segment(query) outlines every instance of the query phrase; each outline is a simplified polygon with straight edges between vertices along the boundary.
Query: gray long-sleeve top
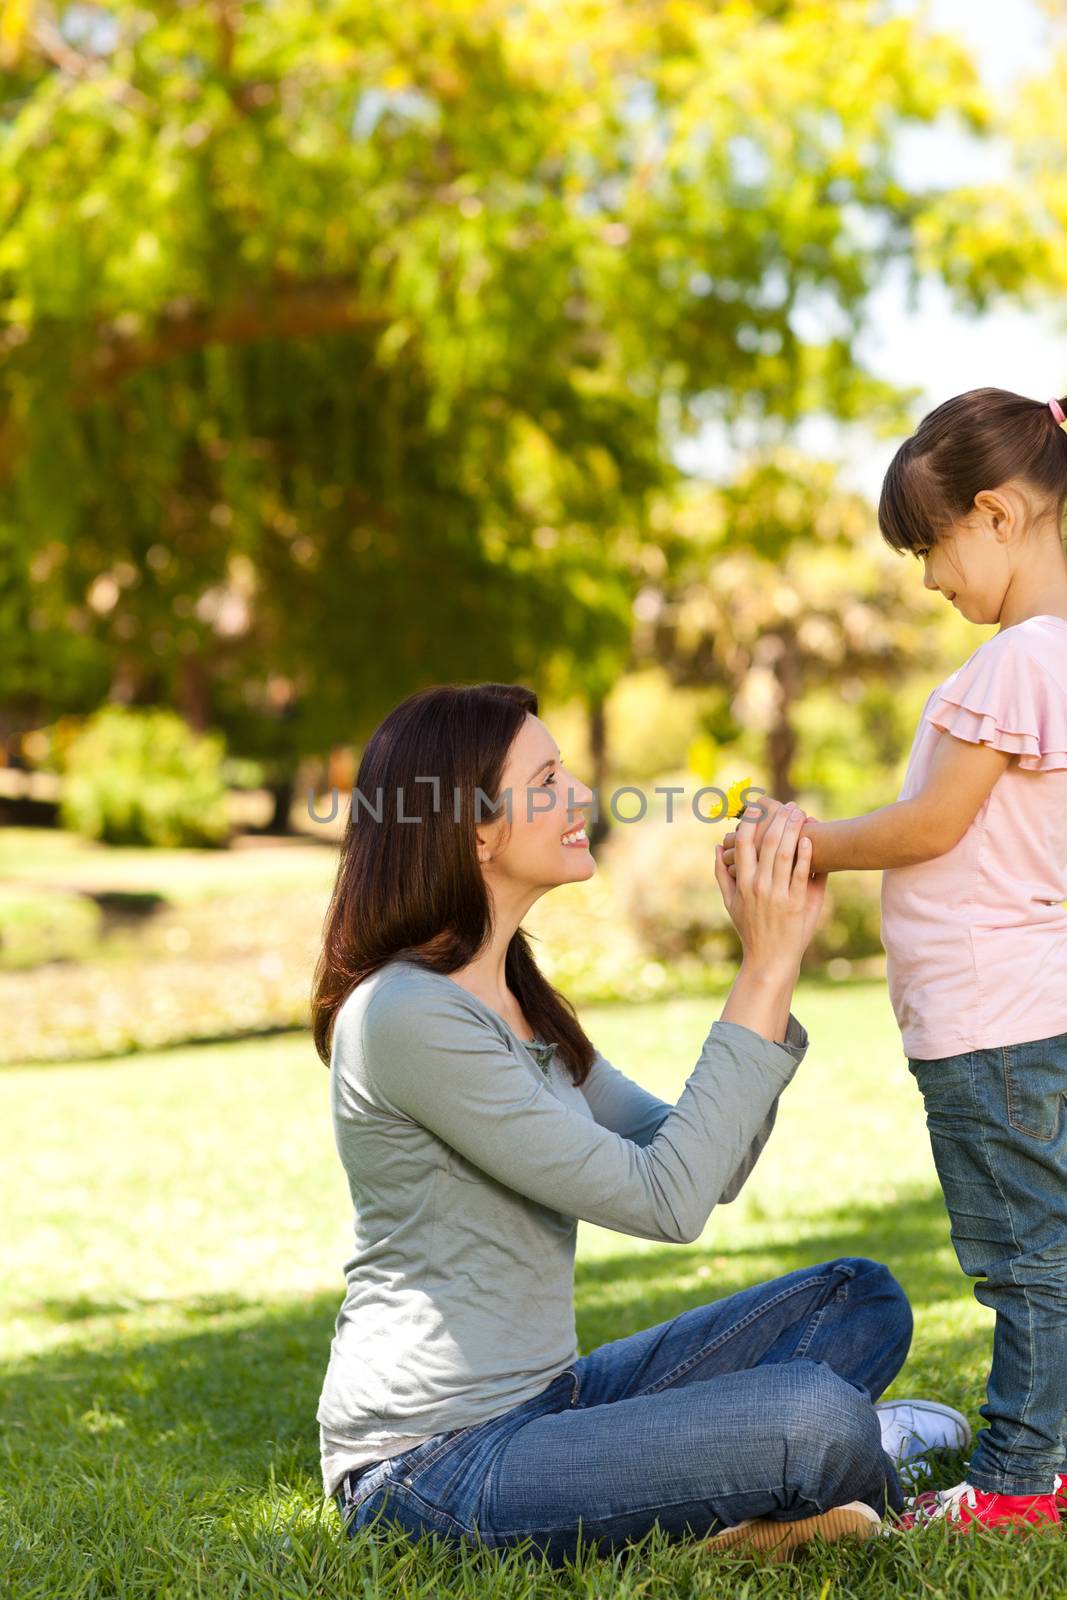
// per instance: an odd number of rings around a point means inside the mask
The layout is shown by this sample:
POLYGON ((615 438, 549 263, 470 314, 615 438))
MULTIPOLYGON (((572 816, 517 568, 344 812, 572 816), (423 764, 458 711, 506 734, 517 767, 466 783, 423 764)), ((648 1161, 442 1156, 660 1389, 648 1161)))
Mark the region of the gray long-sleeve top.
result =
POLYGON ((578 1357, 572 1286, 577 1218, 635 1236, 672 1243, 694 1242, 715 1205, 735 1198, 772 1130, 779 1097, 807 1050, 807 1033, 791 1014, 784 1043, 772 1042, 736 1022, 714 1021, 676 1106, 660 1100, 621 1073, 598 1052, 584 1084, 575 1086, 563 1064, 516 1035, 502 1017, 452 979, 396 957, 347 995, 334 1023, 330 1075, 334 1134, 354 1205, 355 1252, 345 1266, 347 1290, 337 1321, 318 1411, 324 1491, 334 1494, 343 1476, 435 1434, 495 1417, 537 1394, 578 1357))

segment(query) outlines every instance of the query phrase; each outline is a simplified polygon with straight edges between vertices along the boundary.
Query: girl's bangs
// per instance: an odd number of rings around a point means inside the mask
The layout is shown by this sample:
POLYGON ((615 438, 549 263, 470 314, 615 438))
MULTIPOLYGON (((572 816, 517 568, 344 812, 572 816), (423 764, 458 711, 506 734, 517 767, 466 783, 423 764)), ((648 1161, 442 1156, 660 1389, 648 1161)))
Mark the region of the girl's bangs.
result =
POLYGON ((897 451, 885 475, 878 505, 878 522, 883 538, 890 547, 901 553, 914 553, 934 545, 937 535, 929 503, 930 495, 923 493, 918 463, 910 459, 909 441, 897 451))

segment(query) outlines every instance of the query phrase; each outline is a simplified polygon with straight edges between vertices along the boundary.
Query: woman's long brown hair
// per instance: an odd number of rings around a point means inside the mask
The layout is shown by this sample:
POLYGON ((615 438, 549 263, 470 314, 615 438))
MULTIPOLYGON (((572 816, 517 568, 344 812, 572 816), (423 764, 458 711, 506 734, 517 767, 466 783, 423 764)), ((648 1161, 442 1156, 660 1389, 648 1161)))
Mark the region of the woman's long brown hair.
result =
MULTIPOLYGON (((348 993, 397 955, 445 975, 464 967, 483 949, 491 934, 491 900, 477 856, 476 824, 494 816, 486 801, 498 802, 508 752, 528 713, 537 714, 537 694, 521 685, 487 684, 434 686, 415 693, 393 709, 370 736, 361 759, 316 970, 311 1005, 314 1042, 321 1060, 329 1063, 335 1016, 348 993), (486 797, 476 813, 476 791, 486 797)), ((522 927, 509 942, 505 962, 506 983, 538 1038, 555 1041, 575 1084, 584 1082, 596 1054, 571 1005, 540 972, 522 927)))

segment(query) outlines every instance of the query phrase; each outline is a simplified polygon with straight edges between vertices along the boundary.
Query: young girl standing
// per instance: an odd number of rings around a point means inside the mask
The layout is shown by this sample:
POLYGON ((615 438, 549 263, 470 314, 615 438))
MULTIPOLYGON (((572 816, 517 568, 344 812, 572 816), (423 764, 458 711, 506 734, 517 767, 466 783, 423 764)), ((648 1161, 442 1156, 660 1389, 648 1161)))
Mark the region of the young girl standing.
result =
MULTIPOLYGON (((890 994, 910 1069, 919 1084, 957 1257, 965 1273, 978 1278, 975 1297, 996 1312, 984 1418, 963 1484, 918 1499, 907 1525, 943 1518, 958 1526, 1058 1523, 1057 1474, 1067 1452, 1067 856, 1067 564, 1061 539, 1061 517, 1067 497, 1067 398, 1042 403, 991 387, 956 396, 930 413, 892 459, 877 514, 889 546, 922 559, 925 583, 974 624, 1000 627, 930 695, 923 710, 898 801, 855 819, 804 824, 812 845, 811 870, 883 869, 882 932, 890 994)), ((777 805, 763 800, 757 845, 777 805)))

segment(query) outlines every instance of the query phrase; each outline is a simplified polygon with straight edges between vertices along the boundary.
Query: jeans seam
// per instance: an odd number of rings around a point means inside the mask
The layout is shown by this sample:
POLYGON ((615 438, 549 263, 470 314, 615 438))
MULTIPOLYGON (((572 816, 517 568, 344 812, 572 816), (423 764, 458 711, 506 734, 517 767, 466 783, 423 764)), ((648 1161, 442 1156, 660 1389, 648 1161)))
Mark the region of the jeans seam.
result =
POLYGON ((418 1490, 402 1479, 399 1483, 394 1482, 391 1486, 394 1490, 400 1490, 415 1500, 434 1516, 441 1517, 460 1533, 471 1536, 472 1530, 445 1511, 441 1507, 420 1494, 418 1490))
MULTIPOLYGON (((482 1479, 471 1520, 475 1526, 485 1506, 494 1476, 497 1462, 505 1447, 526 1422, 535 1418, 525 1419, 498 1440, 494 1441, 490 1454, 485 1462, 482 1479)), ((568 1410, 574 1407, 578 1398, 580 1381, 576 1368, 577 1362, 556 1376, 569 1375, 572 1387, 568 1410)), ((548 1415, 560 1413, 542 1413, 548 1415)))
MULTIPOLYGON (((449 1434, 430 1455, 414 1464, 412 1468, 412 1474, 420 1474, 433 1465, 448 1451, 476 1428, 483 1426, 483 1423, 473 1423, 449 1434)), ((407 1485, 409 1481, 406 1472, 400 1477, 399 1481, 407 1485)), ((498 1419, 490 1417, 490 1421, 498 1419)))
MULTIPOLYGON (((1032 1307, 1024 1290, 1022 1297, 1027 1323, 1027 1334, 1026 1343, 1028 1367, 1028 1386, 1025 1400, 1020 1410, 1020 1419, 1010 1449, 1013 1453, 1024 1430, 1021 1418, 1025 1416, 1032 1398, 1036 1375, 1034 1357, 1034 1333, 1032 1307)), ((1015 1254, 1019 1254, 1021 1247, 1016 1230, 1014 1217, 987 1145, 987 1130, 984 1122, 980 1122, 982 1153, 1008 1220, 1015 1254)), ((1013 1284, 1018 1288, 1023 1289, 1016 1276, 1013 1256, 1009 1262, 1009 1270, 1013 1284)), ((972 1095, 974 1091, 973 1077, 974 1066, 972 1056, 972 1095)))
MULTIPOLYGON (((736 1334, 794 1295, 805 1292, 812 1287, 828 1284, 834 1276, 833 1272, 815 1278, 809 1278, 781 1292, 771 1299, 764 1302, 705 1345, 649 1388, 637 1391, 635 1397, 653 1394, 669 1386, 678 1378, 736 1334)), ((824 1307, 820 1307, 813 1315, 820 1316, 824 1307)), ((849 1271, 846 1276, 853 1276, 849 1271)))
POLYGON ((1013 1091, 1011 1074, 1015 1066, 1015 1046, 1004 1046, 1001 1051, 1001 1065, 1006 1097, 1008 1121, 1012 1127, 1030 1137, 1046 1142, 1051 1142, 1056 1132, 1055 1126, 1046 1134, 1017 1120, 1016 1115, 1017 1107, 1013 1091))
MULTIPOLYGON (((607 1523, 632 1517, 667 1511, 693 1503, 701 1497, 691 1495, 684 1498, 669 1501, 661 1500, 648 1505, 627 1506, 625 1510, 594 1520, 598 1523, 607 1523)), ((578 1525, 578 1514, 568 1522, 538 1527, 534 1532, 535 1536, 568 1533, 578 1525)), ((716 1500, 723 1501, 734 1498, 750 1498, 754 1490, 748 1489, 716 1492, 716 1500)), ((492 1538, 512 1538, 525 1535, 532 1530, 526 1528, 506 1530, 493 1529, 492 1538)), ((770 1494, 787 1492, 790 1486, 784 1483, 765 1485, 761 1483, 758 1491, 770 1494)), ((717 1517, 712 1520, 719 1524, 723 1519, 717 1517)))
POLYGON ((811 1318, 806 1329, 797 1343, 793 1359, 803 1359, 823 1319, 827 1306, 824 1304, 816 1309, 811 1318))
POLYGON ((343 1516, 348 1517, 368 1499, 379 1490, 395 1480, 395 1469, 391 1463, 387 1463, 387 1469, 373 1487, 365 1486, 361 1489, 357 1488, 354 1493, 350 1495, 346 1487, 345 1494, 345 1504, 343 1516))

